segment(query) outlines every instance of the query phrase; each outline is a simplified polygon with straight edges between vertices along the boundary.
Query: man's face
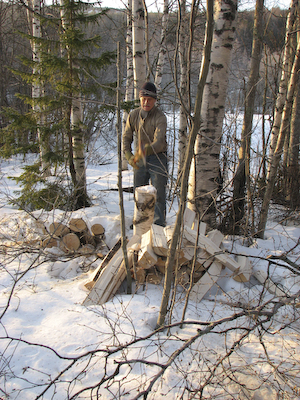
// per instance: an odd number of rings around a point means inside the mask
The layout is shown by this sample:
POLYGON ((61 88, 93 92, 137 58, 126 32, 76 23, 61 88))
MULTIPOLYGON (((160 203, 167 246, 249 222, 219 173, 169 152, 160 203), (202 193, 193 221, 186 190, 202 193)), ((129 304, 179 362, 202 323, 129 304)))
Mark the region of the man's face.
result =
POLYGON ((152 97, 146 96, 142 96, 144 97, 140 97, 140 102, 141 106, 144 111, 148 111, 149 112, 154 106, 157 100, 152 97))

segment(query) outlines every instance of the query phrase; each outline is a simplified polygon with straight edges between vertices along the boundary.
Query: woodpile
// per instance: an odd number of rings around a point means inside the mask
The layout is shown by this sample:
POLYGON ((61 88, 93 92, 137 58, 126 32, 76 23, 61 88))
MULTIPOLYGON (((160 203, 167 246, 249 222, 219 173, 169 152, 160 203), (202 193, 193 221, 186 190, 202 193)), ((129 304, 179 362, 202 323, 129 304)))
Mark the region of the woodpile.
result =
MULTIPOLYGON (((217 281, 221 275, 223 269, 228 268, 227 277, 240 282, 248 282, 252 274, 252 265, 247 256, 241 255, 234 258, 222 248, 223 235, 219 230, 213 230, 207 233, 205 223, 197 221, 195 213, 189 209, 185 209, 180 242, 175 257, 173 268, 175 284, 189 289, 189 297, 192 301, 199 302, 217 281)), ((149 283, 160 284, 164 276, 167 258, 174 228, 173 226, 163 227, 153 224, 154 210, 156 195, 151 186, 136 188, 133 232, 133 236, 127 243, 127 250, 128 266, 137 286, 149 283)), ((103 304, 114 296, 127 276, 121 239, 115 245, 103 259, 92 280, 85 285, 89 292, 83 304, 87 306, 94 304, 103 304)), ((100 227, 91 227, 91 233, 77 221, 71 221, 67 227, 52 225, 53 235, 62 232, 61 245, 65 248, 74 251, 78 248, 79 243, 90 243, 89 233, 94 239, 104 234, 100 227), (76 239, 72 236, 76 233, 76 239)), ((253 272, 254 277, 272 293, 278 295, 283 293, 271 280, 267 275, 260 272, 253 272)), ((54 236, 48 240, 54 240, 54 236)))
MULTIPOLYGON (((177 272, 177 284, 187 287, 192 279, 193 284, 189 299, 199 302, 219 278, 222 270, 226 267, 231 271, 231 278, 241 282, 249 281, 252 271, 251 263, 247 257, 241 255, 235 259, 224 251, 221 246, 223 238, 222 232, 214 230, 206 234, 206 227, 205 223, 200 223, 199 229, 193 212, 187 208, 184 215, 183 235, 180 247, 177 252, 173 270, 177 272)), ((148 230, 141 235, 133 235, 127 245, 128 258, 133 277, 138 285, 149 283, 159 284, 163 279, 168 252, 173 230, 172 226, 163 227, 152 224, 148 230)), ((122 249, 116 244, 116 248, 111 251, 103 261, 91 282, 86 285, 90 292, 85 300, 83 305, 102 304, 108 300, 116 293, 126 276, 126 272, 123 257, 122 249)))
POLYGON ((92 225, 90 229, 88 227, 86 222, 81 218, 71 218, 67 225, 61 222, 54 222, 49 226, 47 235, 41 242, 41 246, 45 248, 57 247, 66 253, 71 253, 78 252, 84 254, 89 254, 95 251, 103 241, 105 237, 105 229, 101 224, 97 223, 92 225))

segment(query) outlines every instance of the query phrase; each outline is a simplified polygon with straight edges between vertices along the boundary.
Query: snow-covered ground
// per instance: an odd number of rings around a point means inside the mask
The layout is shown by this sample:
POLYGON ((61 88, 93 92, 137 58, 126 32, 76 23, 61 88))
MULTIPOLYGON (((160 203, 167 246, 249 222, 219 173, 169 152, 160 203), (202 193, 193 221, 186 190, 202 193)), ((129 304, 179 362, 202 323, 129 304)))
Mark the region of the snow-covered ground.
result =
MULTIPOLYGON (((117 191, 107 190, 117 187, 117 163, 104 166, 90 165, 87 170, 88 190, 93 200, 93 206, 70 214, 58 210, 50 212, 36 211, 30 215, 9 205, 8 200, 17 187, 7 176, 17 176, 24 163, 15 159, 1 162, 0 171, 1 231, 0 274, 0 352, 0 399, 30 400, 35 399, 128 399, 143 398, 143 390, 148 393, 148 399, 268 399, 300 399, 300 333, 299 310, 294 301, 281 302, 254 280, 249 283, 239 283, 232 279, 230 270, 224 269, 218 282, 199 304, 190 301, 187 307, 184 326, 179 325, 185 303, 185 292, 178 287, 170 321, 174 325, 168 329, 154 333, 162 296, 163 285, 146 284, 131 295, 120 293, 105 304, 86 307, 81 305, 88 293, 85 284, 91 280, 101 260, 94 257, 65 257, 57 250, 40 251, 38 247, 26 247, 26 241, 39 237, 40 233, 34 218, 49 224, 55 220, 66 220, 71 217, 82 217, 88 224, 101 223, 104 227, 107 246, 112 247, 120 235, 119 200, 117 191)), ((247 247, 241 238, 226 238, 223 243, 229 251, 250 255, 254 270, 266 270, 275 282, 292 296, 300 291, 300 226, 290 224, 282 225, 270 220, 264 240, 257 239, 247 247), (269 264, 268 257, 285 253, 290 261, 295 263, 294 267, 281 260, 276 264, 269 264)), ((129 227, 132 222, 134 204, 132 193, 123 193, 128 238, 133 234, 129 227)), ((132 186, 132 170, 123 172, 123 186, 132 186)), ((176 214, 176 202, 166 216, 168 224, 174 222, 176 214)))

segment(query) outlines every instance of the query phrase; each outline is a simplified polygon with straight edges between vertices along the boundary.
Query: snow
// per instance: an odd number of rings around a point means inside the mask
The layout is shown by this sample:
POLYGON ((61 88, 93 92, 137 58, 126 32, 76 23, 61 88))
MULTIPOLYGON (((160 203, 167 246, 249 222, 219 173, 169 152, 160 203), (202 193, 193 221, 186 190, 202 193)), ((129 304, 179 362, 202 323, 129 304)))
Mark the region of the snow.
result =
MULTIPOLYGON (((89 165, 87 170, 88 190, 94 206, 70 214, 60 210, 48 212, 39 209, 30 215, 11 206, 8 201, 18 187, 8 176, 18 176, 24 163, 20 158, 1 162, 1 181, 0 185, 1 219, 0 310, 1 319, 0 332, 0 399, 28 400, 37 399, 138 399, 143 390, 149 389, 148 399, 187 399, 194 398, 217 399, 299 399, 300 375, 300 336, 299 309, 290 303, 278 308, 275 318, 268 318, 277 300, 256 281, 248 283, 235 282, 228 269, 223 269, 220 279, 199 304, 190 301, 185 314, 185 325, 180 325, 185 303, 185 293, 180 287, 176 290, 170 329, 154 332, 160 307, 163 289, 162 285, 146 284, 130 296, 121 291, 114 298, 103 305, 82 306, 88 293, 85 284, 91 281, 102 260, 83 256, 73 257, 63 256, 58 249, 50 249, 44 254, 36 247, 30 251, 26 245, 19 247, 14 244, 38 238, 41 232, 35 221, 36 217, 48 227, 53 221, 81 217, 90 225, 100 223, 105 229, 105 242, 110 249, 120 236, 119 197, 117 189, 117 163, 101 166, 89 165), (256 327, 257 319, 244 313, 242 307, 261 308, 265 313, 259 320, 266 320, 256 327), (204 390, 200 398, 199 387, 204 390), (172 355, 175 359, 167 365, 172 355)), ((269 263, 268 257, 288 252, 288 258, 299 266, 299 248, 300 226, 269 222, 264 240, 254 239, 250 245, 242 238, 225 238, 223 244, 226 249, 237 254, 245 254, 250 257, 254 270, 267 270, 272 279, 293 296, 300 291, 300 276, 288 269, 288 264, 281 260, 274 264, 269 263)), ((133 236, 130 227, 134 210, 133 193, 124 193, 126 235, 133 236)), ((132 186, 133 178, 131 170, 123 172, 123 187, 132 186)), ((167 217, 168 224, 174 223, 176 215, 176 204, 172 204, 167 217)))

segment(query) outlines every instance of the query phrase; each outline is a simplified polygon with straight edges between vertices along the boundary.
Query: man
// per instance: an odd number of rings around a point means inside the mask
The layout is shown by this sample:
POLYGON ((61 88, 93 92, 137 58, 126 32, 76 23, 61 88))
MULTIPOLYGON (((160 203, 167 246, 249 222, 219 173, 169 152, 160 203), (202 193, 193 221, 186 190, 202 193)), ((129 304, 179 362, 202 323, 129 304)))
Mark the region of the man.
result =
POLYGON ((154 219, 154 223, 158 225, 165 226, 166 220, 166 195, 167 173, 167 145, 166 136, 167 120, 165 114, 156 106, 157 96, 155 84, 147 81, 142 87, 139 93, 140 103, 140 107, 134 110, 129 114, 123 136, 123 151, 128 162, 134 169, 134 188, 141 186, 148 185, 150 180, 152 185, 156 188, 157 192, 154 219), (133 139, 135 133, 137 140, 136 142, 138 147, 134 156, 131 148, 133 139))

